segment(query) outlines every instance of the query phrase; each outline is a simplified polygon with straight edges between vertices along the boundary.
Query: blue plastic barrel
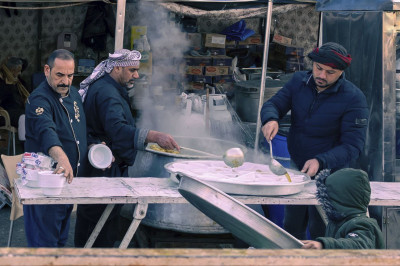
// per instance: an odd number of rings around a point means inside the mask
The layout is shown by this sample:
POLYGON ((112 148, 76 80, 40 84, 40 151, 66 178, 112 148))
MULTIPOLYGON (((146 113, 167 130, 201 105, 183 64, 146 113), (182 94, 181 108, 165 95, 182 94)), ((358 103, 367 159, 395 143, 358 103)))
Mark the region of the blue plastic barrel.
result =
POLYGON ((280 162, 284 167, 290 167, 290 155, 287 146, 287 140, 286 136, 283 136, 279 134, 277 134, 272 140, 272 146, 273 154, 274 158, 280 162))
MULTIPOLYGON (((272 139, 271 145, 272 144, 273 155, 275 159, 281 163, 286 168, 290 167, 290 155, 288 151, 287 144, 287 137, 283 135, 279 134, 280 132, 272 139)), ((284 212, 284 205, 269 205, 268 208, 269 215, 268 219, 275 223, 277 225, 283 228, 284 212)), ((267 141, 266 140, 266 145, 269 145, 267 141)))

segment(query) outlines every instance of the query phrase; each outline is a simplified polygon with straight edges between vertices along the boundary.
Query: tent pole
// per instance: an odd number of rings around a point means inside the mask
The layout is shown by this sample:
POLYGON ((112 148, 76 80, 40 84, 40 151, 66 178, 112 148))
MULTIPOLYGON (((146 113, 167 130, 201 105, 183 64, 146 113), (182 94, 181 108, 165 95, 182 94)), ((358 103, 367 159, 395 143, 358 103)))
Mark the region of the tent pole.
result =
POLYGON ((265 35, 264 46, 263 60, 260 90, 259 102, 258 111, 256 129, 256 135, 254 148, 256 153, 258 150, 259 138, 261 127, 261 125, 260 114, 263 103, 264 97, 265 86, 267 67, 268 55, 269 49, 270 35, 271 27, 273 0, 268 0, 268 9, 266 19, 265 35))
POLYGON ((123 48, 124 28, 125 16, 126 0, 118 0, 117 5, 116 23, 115 34, 115 51, 123 48))

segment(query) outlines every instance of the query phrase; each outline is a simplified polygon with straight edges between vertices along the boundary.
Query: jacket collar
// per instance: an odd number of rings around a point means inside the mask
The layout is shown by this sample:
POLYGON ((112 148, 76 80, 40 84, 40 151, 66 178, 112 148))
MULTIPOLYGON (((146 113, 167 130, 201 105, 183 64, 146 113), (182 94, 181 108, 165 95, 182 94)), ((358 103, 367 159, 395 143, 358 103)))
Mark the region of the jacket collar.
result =
POLYGON ((104 77, 103 78, 107 81, 113 84, 118 90, 121 96, 128 100, 130 100, 129 99, 126 87, 122 86, 112 78, 109 74, 110 73, 105 73, 104 77))
MULTIPOLYGON (((342 74, 337 81, 337 82, 327 89, 322 92, 323 93, 330 93, 328 94, 336 93, 338 92, 340 87, 346 79, 345 78, 345 72, 342 73, 342 74)), ((308 71, 306 75, 302 80, 305 85, 313 89, 316 89, 316 85, 312 75, 312 71, 308 71)))

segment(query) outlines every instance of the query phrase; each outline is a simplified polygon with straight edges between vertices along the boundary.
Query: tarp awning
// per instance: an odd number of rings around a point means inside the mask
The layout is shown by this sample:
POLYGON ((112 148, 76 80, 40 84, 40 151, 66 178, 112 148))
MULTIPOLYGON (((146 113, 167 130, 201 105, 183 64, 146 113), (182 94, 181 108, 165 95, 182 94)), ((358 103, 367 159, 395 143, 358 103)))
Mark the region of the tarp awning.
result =
MULTIPOLYGON (((168 2, 159 4, 170 11, 180 15, 191 17, 213 19, 221 19, 221 17, 225 17, 228 19, 242 19, 252 17, 265 17, 268 10, 267 6, 263 7, 247 8, 229 9, 219 10, 204 10, 197 8, 191 7, 177 3, 168 2)), ((295 4, 291 5, 282 5, 273 7, 273 14, 287 13, 286 12, 300 8, 304 8, 304 4, 295 4)))

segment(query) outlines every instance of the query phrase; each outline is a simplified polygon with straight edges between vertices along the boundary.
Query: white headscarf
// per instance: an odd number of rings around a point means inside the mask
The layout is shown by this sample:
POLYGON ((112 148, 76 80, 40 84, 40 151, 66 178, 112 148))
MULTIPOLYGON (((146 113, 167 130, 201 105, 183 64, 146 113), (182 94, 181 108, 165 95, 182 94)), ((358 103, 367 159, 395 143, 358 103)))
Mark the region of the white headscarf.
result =
POLYGON ((131 51, 126 49, 121 49, 112 54, 109 54, 109 58, 103 61, 99 64, 96 67, 93 71, 92 74, 80 83, 80 88, 79 92, 82 98, 82 102, 84 101, 88 90, 90 85, 95 81, 102 77, 106 73, 110 73, 115 66, 126 67, 135 67, 139 66, 141 57, 141 52, 134 50, 131 51))

